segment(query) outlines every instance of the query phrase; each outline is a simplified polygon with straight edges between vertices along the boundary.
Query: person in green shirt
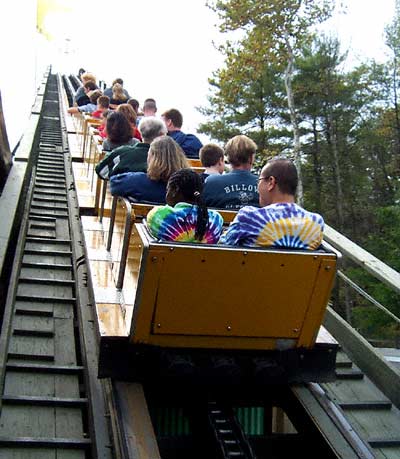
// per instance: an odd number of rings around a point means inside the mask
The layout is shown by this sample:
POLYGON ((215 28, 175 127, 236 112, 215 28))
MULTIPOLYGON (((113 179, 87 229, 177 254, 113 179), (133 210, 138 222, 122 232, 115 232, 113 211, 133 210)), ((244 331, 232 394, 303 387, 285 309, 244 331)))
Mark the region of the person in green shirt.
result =
POLYGON ((116 148, 100 162, 96 166, 95 170, 99 177, 103 179, 108 179, 113 176, 129 172, 147 172, 147 157, 151 142, 158 137, 166 135, 167 131, 165 126, 162 120, 152 117, 146 117, 140 124, 139 129, 144 142, 139 142, 134 145, 123 145, 116 148))

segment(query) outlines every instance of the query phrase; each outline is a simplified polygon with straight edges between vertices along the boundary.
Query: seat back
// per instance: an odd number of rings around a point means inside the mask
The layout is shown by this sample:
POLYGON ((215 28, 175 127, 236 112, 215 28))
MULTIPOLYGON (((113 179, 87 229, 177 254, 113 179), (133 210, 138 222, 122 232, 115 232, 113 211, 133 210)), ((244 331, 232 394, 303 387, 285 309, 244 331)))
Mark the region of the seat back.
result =
POLYGON ((187 158, 188 163, 191 168, 198 168, 203 167, 202 163, 201 163, 200 159, 194 158, 187 158))
POLYGON ((314 343, 325 312, 335 276, 337 253, 322 251, 277 250, 260 248, 245 248, 182 243, 161 243, 153 240, 143 225, 136 225, 142 242, 142 250, 137 288, 133 298, 128 301, 134 303, 134 307, 130 338, 135 343, 139 343, 170 347, 242 349, 285 349, 299 347, 311 347, 314 343))
POLYGON ((213 209, 220 213, 220 214, 223 218, 225 226, 226 225, 232 222, 237 214, 237 211, 232 210, 220 209, 213 209))

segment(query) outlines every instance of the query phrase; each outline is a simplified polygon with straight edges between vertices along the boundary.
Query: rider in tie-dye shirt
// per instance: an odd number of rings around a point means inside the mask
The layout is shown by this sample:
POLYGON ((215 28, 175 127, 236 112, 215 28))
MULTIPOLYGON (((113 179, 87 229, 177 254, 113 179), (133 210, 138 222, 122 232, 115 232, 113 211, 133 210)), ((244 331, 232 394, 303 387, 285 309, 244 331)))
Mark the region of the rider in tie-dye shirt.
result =
POLYGON ((181 169, 173 174, 168 181, 167 188, 166 198, 168 205, 154 207, 147 216, 147 225, 152 235, 156 238, 162 240, 176 242, 191 242, 214 243, 218 242, 222 231, 223 220, 220 214, 213 210, 208 210, 204 204, 201 197, 201 193, 203 185, 201 178, 197 173, 189 169, 181 169))
POLYGON ((323 238, 324 221, 320 215, 307 211, 294 203, 298 179, 296 167, 289 159, 273 159, 262 169, 259 179, 258 186, 261 208, 249 206, 240 209, 237 215, 225 233, 221 236, 220 243, 232 245, 249 245, 296 248, 313 250, 319 247, 323 238))

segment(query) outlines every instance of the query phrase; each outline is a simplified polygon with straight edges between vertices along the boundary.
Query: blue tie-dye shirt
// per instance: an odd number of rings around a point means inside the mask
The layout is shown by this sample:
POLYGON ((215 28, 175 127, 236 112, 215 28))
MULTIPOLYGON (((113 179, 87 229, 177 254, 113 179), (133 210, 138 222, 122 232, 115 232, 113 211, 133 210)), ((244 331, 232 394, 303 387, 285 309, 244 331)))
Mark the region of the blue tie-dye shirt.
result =
POLYGON ((233 245, 283 247, 305 249, 313 250, 318 248, 322 242, 323 236, 324 222, 322 217, 318 214, 309 212, 294 203, 277 203, 261 208, 247 206, 239 210, 235 218, 226 231, 221 237, 219 242, 226 244, 233 245))

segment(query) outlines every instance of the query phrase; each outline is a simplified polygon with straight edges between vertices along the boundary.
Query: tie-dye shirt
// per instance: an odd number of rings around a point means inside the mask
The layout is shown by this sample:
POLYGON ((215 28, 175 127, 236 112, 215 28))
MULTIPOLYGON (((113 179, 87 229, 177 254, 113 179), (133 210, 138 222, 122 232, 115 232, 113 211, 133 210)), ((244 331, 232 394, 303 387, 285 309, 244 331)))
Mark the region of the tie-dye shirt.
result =
POLYGON ((277 203, 261 208, 248 206, 239 210, 235 218, 221 238, 219 243, 234 245, 283 247, 314 250, 318 248, 322 242, 323 236, 324 222, 322 217, 318 214, 309 212, 294 203, 277 203))
POLYGON ((223 219, 219 213, 209 208, 208 213, 209 222, 204 236, 202 241, 195 240, 195 231, 197 219, 197 206, 185 203, 178 203, 173 207, 168 205, 164 206, 156 206, 147 214, 147 224, 152 235, 156 238, 160 240, 176 242, 191 242, 214 243, 218 242, 222 231, 223 219))

